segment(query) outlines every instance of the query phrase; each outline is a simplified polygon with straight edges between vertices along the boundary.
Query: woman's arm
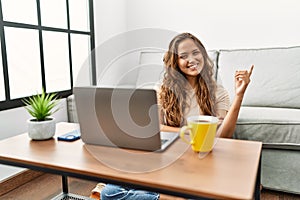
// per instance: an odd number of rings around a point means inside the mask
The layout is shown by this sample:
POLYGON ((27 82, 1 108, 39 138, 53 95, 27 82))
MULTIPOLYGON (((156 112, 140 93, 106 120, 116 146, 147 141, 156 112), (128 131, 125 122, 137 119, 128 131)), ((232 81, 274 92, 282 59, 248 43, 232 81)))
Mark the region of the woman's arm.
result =
POLYGON ((243 98, 237 97, 235 97, 232 104, 223 121, 217 131, 217 135, 224 138, 232 138, 232 136, 234 132, 238 116, 240 108, 242 101, 243 98))
POLYGON ((249 71, 245 70, 241 71, 236 71, 235 76, 235 93, 236 93, 230 108, 224 119, 222 124, 221 125, 218 129, 217 133, 220 137, 231 138, 234 132, 236 125, 236 124, 238 117, 239 112, 245 92, 247 87, 250 82, 250 77, 252 73, 254 66, 252 65, 249 71))

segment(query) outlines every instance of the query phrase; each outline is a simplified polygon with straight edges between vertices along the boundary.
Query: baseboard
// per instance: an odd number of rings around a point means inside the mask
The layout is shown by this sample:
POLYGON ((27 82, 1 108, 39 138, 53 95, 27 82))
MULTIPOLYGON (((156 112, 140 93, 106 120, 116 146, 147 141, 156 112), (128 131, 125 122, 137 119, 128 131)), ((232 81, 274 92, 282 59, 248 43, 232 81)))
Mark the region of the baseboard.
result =
POLYGON ((32 170, 27 169, 8 178, 0 182, 0 196, 7 193, 24 184, 44 174, 44 172, 40 172, 32 170))

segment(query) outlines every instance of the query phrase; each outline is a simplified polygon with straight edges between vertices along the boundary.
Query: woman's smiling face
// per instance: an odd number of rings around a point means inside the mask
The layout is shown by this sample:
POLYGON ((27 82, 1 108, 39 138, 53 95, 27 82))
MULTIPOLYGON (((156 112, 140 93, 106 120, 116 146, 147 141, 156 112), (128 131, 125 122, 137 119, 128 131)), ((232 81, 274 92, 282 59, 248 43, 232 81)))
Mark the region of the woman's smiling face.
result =
POLYGON ((204 59, 202 54, 200 50, 193 40, 189 38, 184 40, 179 43, 177 53, 178 51, 178 63, 180 70, 188 77, 186 78, 196 77, 202 70, 204 66, 204 59))

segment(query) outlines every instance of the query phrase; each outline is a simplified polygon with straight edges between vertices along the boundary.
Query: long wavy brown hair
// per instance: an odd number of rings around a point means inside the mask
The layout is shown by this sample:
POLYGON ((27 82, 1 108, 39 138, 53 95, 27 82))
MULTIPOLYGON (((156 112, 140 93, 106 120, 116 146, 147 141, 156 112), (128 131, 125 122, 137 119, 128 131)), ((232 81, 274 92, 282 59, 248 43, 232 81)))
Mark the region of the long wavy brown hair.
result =
POLYGON ((182 126, 184 121, 183 116, 186 110, 189 106, 187 100, 187 91, 189 87, 190 87, 185 75, 180 69, 178 65, 178 46, 183 40, 188 39, 192 39, 200 50, 203 56, 204 60, 204 66, 201 72, 197 77, 197 83, 194 89, 198 104, 199 104, 200 108, 205 115, 209 115, 216 116, 215 103, 216 83, 213 77, 213 63, 208 56, 207 52, 205 48, 201 42, 193 35, 189 33, 182 33, 173 38, 169 45, 169 50, 165 53, 164 58, 165 71, 162 84, 160 89, 159 100, 161 107, 161 113, 164 119, 164 124, 171 126, 178 127, 182 126))

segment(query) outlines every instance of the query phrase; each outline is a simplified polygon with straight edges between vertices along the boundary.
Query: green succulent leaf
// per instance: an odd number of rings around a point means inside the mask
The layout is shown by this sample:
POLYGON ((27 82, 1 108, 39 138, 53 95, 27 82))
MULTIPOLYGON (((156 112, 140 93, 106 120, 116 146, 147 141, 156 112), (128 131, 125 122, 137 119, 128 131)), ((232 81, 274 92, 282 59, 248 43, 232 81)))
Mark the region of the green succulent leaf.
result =
POLYGON ((57 93, 50 94, 46 94, 44 90, 45 89, 42 89, 42 93, 40 94, 35 95, 26 99, 25 97, 23 100, 22 100, 26 107, 25 108, 32 117, 36 118, 37 121, 44 121, 50 116, 57 111, 58 111, 58 108, 54 109, 57 105, 58 104, 57 97, 57 93))

